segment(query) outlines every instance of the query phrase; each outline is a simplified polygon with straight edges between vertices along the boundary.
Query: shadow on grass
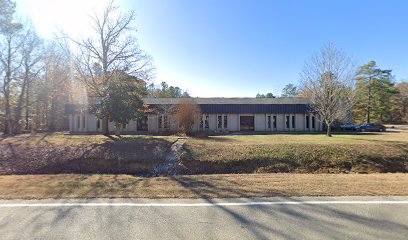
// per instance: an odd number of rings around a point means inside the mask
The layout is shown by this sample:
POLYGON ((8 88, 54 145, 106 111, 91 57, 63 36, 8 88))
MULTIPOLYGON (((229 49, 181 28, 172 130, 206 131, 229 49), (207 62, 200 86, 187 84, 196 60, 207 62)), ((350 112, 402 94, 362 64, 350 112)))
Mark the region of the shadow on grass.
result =
MULTIPOLYGON (((391 220, 378 219, 374 216, 367 216, 354 213, 346 208, 340 208, 327 205, 278 205, 268 206, 264 205, 252 206, 247 206, 248 211, 242 211, 242 207, 231 207, 218 205, 217 208, 222 212, 221 216, 224 215, 231 218, 238 224, 250 232, 251 236, 257 239, 269 239, 273 237, 277 237, 287 239, 296 239, 303 238, 306 232, 315 236, 320 236, 328 239, 347 238, 360 238, 362 235, 361 229, 365 229, 364 233, 369 238, 378 238, 378 232, 380 231, 391 238, 396 236, 402 239, 406 236, 408 226, 391 220), (279 220, 292 223, 289 231, 288 226, 281 225, 279 220), (270 224, 270 219, 276 219, 274 224, 270 224), (347 230, 345 226, 353 226, 347 230)), ((232 186, 224 188, 215 185, 204 180, 197 180, 183 176, 171 178, 189 191, 209 203, 216 203, 217 201, 207 196, 212 196, 216 198, 233 197, 247 197, 246 193, 236 189, 232 186)), ((280 197, 275 201, 301 201, 292 198, 284 193, 271 190, 268 197, 280 197)), ((250 199, 244 199, 240 201, 254 201, 250 199)))
POLYGON ((35 144, 30 144, 23 142, 17 142, 0 144, 0 174, 48 174, 71 173, 115 173, 138 174, 145 174, 151 171, 154 167, 163 162, 172 142, 162 138, 153 137, 127 138, 116 138, 112 141, 106 138, 108 140, 101 143, 83 142, 79 144, 72 144, 68 141, 59 144, 55 144, 47 140, 47 136, 43 135, 35 144))
MULTIPOLYGON (((242 212, 242 207, 235 207, 221 206, 217 205, 217 208, 222 212, 221 216, 224 215, 231 218, 243 228, 250 232, 251 236, 257 239, 269 239, 272 237, 278 237, 286 239, 298 239, 303 237, 306 232, 329 239, 344 238, 357 238, 362 236, 361 229, 365 229, 364 234, 368 234, 367 238, 374 238, 378 237, 378 227, 382 230, 392 230, 392 234, 386 234, 384 235, 404 237, 406 233, 407 226, 398 222, 387 220, 377 219, 373 216, 367 216, 354 213, 346 208, 339 208, 326 205, 280 205, 268 206, 264 205, 252 206, 246 206, 247 210, 242 212), (291 226, 281 225, 279 219, 284 219, 291 223, 291 226), (268 219, 276 219, 275 224, 270 224, 268 219), (339 221, 333 221, 334 216, 339 221), (349 226, 354 226, 351 230, 349 226), (288 231, 288 226, 292 229, 288 231), (303 228, 307 225, 307 229, 303 228)), ((233 184, 228 187, 220 187, 204 180, 195 180, 187 177, 179 176, 172 179, 201 199, 209 203, 215 203, 218 201, 208 197, 211 196, 218 198, 231 197, 247 197, 251 195, 234 188, 233 184)), ((268 192, 268 197, 280 197, 275 201, 299 201, 281 192, 272 190, 268 192)), ((242 201, 254 201, 250 199, 243 199, 242 201)))

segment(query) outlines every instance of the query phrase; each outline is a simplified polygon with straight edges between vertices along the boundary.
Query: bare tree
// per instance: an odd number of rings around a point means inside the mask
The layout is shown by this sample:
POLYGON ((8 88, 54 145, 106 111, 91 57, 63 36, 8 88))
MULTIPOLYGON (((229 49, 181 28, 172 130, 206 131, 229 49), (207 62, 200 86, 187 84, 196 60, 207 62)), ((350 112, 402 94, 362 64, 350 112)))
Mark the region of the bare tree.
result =
POLYGON ((3 80, 1 85, 2 89, 2 93, 4 97, 4 110, 5 114, 4 133, 13 133, 12 102, 11 104, 12 99, 13 83, 16 79, 16 76, 21 65, 21 58, 19 55, 19 49, 21 46, 21 34, 22 24, 14 22, 3 23, 0 35, 1 38, 0 61, 3 74, 3 80))
POLYGON ((21 130, 21 125, 20 121, 22 116, 23 107, 25 107, 25 129, 28 130, 29 128, 29 123, 31 103, 31 94, 33 82, 38 75, 42 69, 41 61, 42 55, 41 48, 41 41, 31 25, 28 25, 22 37, 22 42, 20 50, 20 54, 22 63, 21 70, 22 70, 20 78, 20 90, 18 96, 17 103, 14 112, 15 113, 14 124, 13 124, 15 134, 21 130))
POLYGON ((321 51, 305 63, 304 68, 300 75, 302 86, 302 95, 310 99, 311 103, 311 110, 324 122, 327 127, 327 136, 331 137, 331 126, 335 120, 342 120, 348 117, 351 111, 353 101, 353 95, 352 91, 353 87, 353 81, 354 71, 351 65, 351 62, 344 52, 338 49, 332 44, 328 44, 320 50, 321 51))
POLYGON ((70 54, 67 48, 63 46, 58 42, 52 41, 47 44, 45 52, 43 56, 43 70, 40 77, 35 85, 35 96, 34 96, 36 108, 34 117, 34 128, 45 128, 51 131, 61 130, 66 129, 67 123, 67 119, 64 113, 64 106, 71 98, 71 76, 70 54))
MULTIPOLYGON (((137 40, 135 36, 136 30, 132 25, 135 19, 135 15, 134 11, 123 13, 119 11, 118 7, 114 6, 114 2, 110 1, 102 14, 95 13, 91 18, 91 27, 93 31, 93 35, 86 39, 78 40, 73 40, 77 47, 77 52, 75 58, 75 66, 80 79, 85 83, 90 96, 99 98, 104 97, 107 93, 106 89, 114 73, 120 71, 125 72, 130 75, 142 80, 148 80, 153 69, 151 62, 151 58, 140 49, 137 40)), ((105 135, 109 134, 108 124, 109 116, 103 117, 103 124, 102 128, 105 135)))
POLYGON ((200 109, 198 105, 194 100, 195 99, 185 99, 181 101, 177 107, 177 121, 179 125, 179 131, 184 134, 186 134, 190 133, 194 124, 194 122, 198 120, 201 115, 200 109))

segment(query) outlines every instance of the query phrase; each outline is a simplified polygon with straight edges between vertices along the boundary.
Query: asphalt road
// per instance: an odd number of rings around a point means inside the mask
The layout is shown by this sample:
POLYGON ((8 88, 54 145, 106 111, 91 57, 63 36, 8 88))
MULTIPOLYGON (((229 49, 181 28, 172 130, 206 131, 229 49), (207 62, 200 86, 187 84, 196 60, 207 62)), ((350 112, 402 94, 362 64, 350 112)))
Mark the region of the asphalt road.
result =
POLYGON ((9 201, 0 201, 0 239, 142 239, 408 239, 408 197, 340 197, 338 198, 272 198, 250 199, 188 200, 167 199, 159 200, 137 199, 52 200, 32 201, 13 200, 9 201))

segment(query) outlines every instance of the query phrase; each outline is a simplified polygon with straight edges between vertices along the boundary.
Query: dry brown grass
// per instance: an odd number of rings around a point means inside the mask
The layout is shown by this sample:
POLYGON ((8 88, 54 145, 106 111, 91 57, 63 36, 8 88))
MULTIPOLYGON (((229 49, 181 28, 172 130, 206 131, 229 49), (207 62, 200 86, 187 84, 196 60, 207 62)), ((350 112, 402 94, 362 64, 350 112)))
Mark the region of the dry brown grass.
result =
MULTIPOLYGON (((233 136, 214 136, 203 139, 193 138, 188 138, 185 147, 186 153, 182 155, 182 162, 186 166, 184 174, 266 173, 271 172, 316 173, 328 173, 351 172, 365 173, 386 172, 408 172, 408 132, 392 133, 336 134, 331 138, 326 137, 322 134, 284 134, 233 136)), ((107 137, 99 135, 65 135, 56 133, 31 135, 27 134, 4 138, 0 138, 0 174, 52 174, 67 173, 148 174, 158 165, 163 162, 175 138, 171 137, 139 136, 107 137)))
POLYGON ((371 174, 367 175, 351 174, 243 174, 239 175, 213 175, 141 178, 128 175, 28 175, 24 176, 18 175, 0 176, 0 199, 33 199, 56 198, 217 198, 250 197, 293 196, 353 196, 408 195, 408 174, 371 174))

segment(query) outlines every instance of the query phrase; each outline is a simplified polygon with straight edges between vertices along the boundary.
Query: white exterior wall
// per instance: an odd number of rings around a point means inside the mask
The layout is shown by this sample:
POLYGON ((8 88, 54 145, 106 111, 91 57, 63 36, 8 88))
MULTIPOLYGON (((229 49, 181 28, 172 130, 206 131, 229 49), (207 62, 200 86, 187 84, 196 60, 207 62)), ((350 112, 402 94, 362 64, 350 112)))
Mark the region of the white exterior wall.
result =
POLYGON ((148 115, 148 131, 151 132, 157 132, 159 131, 158 124, 158 116, 156 115, 148 115))
POLYGON ((169 130, 173 132, 178 131, 178 127, 177 116, 175 115, 168 115, 168 119, 170 127, 170 129, 169 130))
MULTIPOLYGON (((312 128, 312 114, 276 114, 278 115, 270 114, 257 114, 253 115, 249 114, 244 114, 241 116, 254 116, 255 131, 262 132, 314 132, 322 130, 322 122, 315 116, 315 128, 312 128), (310 121, 309 124, 309 128, 306 128, 306 116, 309 116, 310 121), (276 116, 276 124, 277 128, 273 128, 273 116, 276 116), (268 128, 268 116, 271 116, 271 128, 268 128), (286 116, 289 116, 289 128, 286 128, 286 116), (295 116, 295 128, 292 128, 292 116, 295 116)), ((69 128, 71 132, 84 133, 93 133, 102 132, 102 119, 98 130, 97 127, 97 117, 93 114, 86 114, 78 113, 78 114, 69 114, 69 128), (83 122, 83 117, 85 117, 85 126, 83 122), (79 129, 78 126, 78 115, 79 117, 79 129)), ((233 132, 240 131, 240 114, 214 114, 209 114, 209 131, 226 132, 233 132), (220 115, 223 117, 222 122, 222 128, 218 130, 218 116, 220 115), (227 124, 227 128, 224 128, 224 117, 228 116, 227 124)), ((148 114, 148 132, 157 133, 166 129, 158 129, 158 115, 148 114)), ((140 131, 137 128, 137 121, 132 120, 120 131, 130 133, 140 131)), ((178 123, 175 115, 169 115, 168 119, 170 126, 169 131, 174 132, 178 130, 178 123)), ((198 118, 193 127, 193 131, 199 131, 200 122, 198 118)), ((109 122, 109 128, 112 133, 116 130, 113 122, 109 122)))
POLYGON ((266 131, 267 127, 266 129, 266 123, 267 125, 266 121, 265 114, 255 114, 254 118, 255 130, 256 131, 266 131))
POLYGON ((228 130, 231 131, 239 131, 239 115, 237 114, 228 114, 228 130))
POLYGON ((96 130, 97 125, 96 121, 97 119, 95 115, 93 114, 87 114, 86 125, 86 131, 89 132, 97 132, 97 128, 96 130))
POLYGON ((210 114, 209 117, 209 130, 212 131, 216 131, 217 129, 217 115, 214 114, 210 114))
POLYGON ((126 130, 129 131, 136 131, 137 129, 137 121, 131 120, 130 122, 129 120, 128 126, 126 130))
POLYGON ((304 114, 296 114, 295 117, 296 124, 296 128, 295 131, 299 131, 300 132, 305 131, 305 121, 304 114))
POLYGON ((285 131, 285 115, 281 114, 277 114, 277 131, 285 131))
POLYGON ((69 114, 69 118, 68 116, 69 122, 69 130, 70 132, 74 132, 74 125, 73 127, 74 121, 73 117, 74 115, 73 114, 69 114))

